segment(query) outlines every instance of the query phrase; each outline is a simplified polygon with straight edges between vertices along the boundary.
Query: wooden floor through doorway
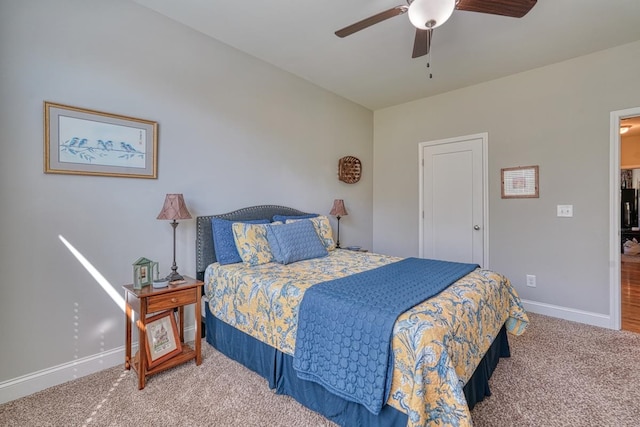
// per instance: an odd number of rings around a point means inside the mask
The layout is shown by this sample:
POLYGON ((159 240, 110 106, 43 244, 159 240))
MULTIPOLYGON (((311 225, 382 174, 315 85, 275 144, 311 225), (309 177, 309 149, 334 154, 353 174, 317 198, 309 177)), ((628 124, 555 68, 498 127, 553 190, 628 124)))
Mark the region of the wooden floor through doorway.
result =
POLYGON ((621 263, 621 328, 624 330, 640 333, 640 263, 634 262, 623 261, 621 263))

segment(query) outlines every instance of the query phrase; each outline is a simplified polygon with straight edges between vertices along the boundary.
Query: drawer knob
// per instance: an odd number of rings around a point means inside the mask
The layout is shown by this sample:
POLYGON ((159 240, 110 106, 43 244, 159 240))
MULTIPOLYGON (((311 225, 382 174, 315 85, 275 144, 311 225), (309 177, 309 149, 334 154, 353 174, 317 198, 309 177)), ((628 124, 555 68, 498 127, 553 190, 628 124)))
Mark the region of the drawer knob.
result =
POLYGON ((171 302, 175 303, 178 302, 178 299, 174 297, 171 299, 171 302))

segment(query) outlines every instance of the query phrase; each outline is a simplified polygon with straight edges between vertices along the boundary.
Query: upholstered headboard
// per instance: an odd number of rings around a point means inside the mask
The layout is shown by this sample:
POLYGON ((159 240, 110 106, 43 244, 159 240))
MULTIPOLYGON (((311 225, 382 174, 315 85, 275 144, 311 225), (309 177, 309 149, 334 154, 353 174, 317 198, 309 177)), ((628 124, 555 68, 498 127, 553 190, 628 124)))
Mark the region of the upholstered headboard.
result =
POLYGON ((275 205, 259 205, 245 208, 222 214, 203 216, 198 216, 196 219, 197 230, 196 239, 196 275, 199 280, 204 280, 204 273, 208 265, 216 261, 216 256, 213 241, 211 219, 215 217, 230 220, 236 220, 241 221, 246 220, 267 219, 271 220, 274 215, 304 215, 308 213, 291 208, 275 205))

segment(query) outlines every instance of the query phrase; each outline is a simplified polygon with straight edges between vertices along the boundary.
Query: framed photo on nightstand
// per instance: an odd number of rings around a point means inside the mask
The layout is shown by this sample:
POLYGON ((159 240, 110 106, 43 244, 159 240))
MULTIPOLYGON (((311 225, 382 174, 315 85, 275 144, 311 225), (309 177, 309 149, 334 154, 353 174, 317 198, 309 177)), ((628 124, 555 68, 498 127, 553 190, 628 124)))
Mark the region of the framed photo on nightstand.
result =
POLYGON ((148 367, 151 368, 176 355, 182 352, 182 348, 178 333, 175 319, 173 315, 173 311, 166 311, 148 319, 146 324, 147 354, 148 367))

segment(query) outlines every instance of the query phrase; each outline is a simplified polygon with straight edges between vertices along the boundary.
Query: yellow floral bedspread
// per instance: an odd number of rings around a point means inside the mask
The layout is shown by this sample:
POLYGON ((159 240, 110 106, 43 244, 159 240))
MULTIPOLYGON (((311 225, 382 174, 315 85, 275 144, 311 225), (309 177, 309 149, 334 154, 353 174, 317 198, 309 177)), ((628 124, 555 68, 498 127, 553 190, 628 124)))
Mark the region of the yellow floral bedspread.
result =
MULTIPOLYGON (((472 426, 471 416, 462 390, 505 322, 508 332, 517 335, 523 333, 529 321, 518 296, 507 278, 490 270, 477 269, 455 283, 437 296, 421 303, 399 316, 394 327, 392 342, 394 364, 391 391, 387 404, 407 414, 409 427, 439 425, 472 426)), ((205 288, 211 312, 218 318, 261 341, 289 355, 294 355, 298 307, 306 289, 315 284, 385 265, 400 259, 388 256, 343 250, 334 250, 326 257, 283 265, 272 263, 251 267, 235 264, 221 266, 217 263, 210 265, 205 272, 205 288)))

